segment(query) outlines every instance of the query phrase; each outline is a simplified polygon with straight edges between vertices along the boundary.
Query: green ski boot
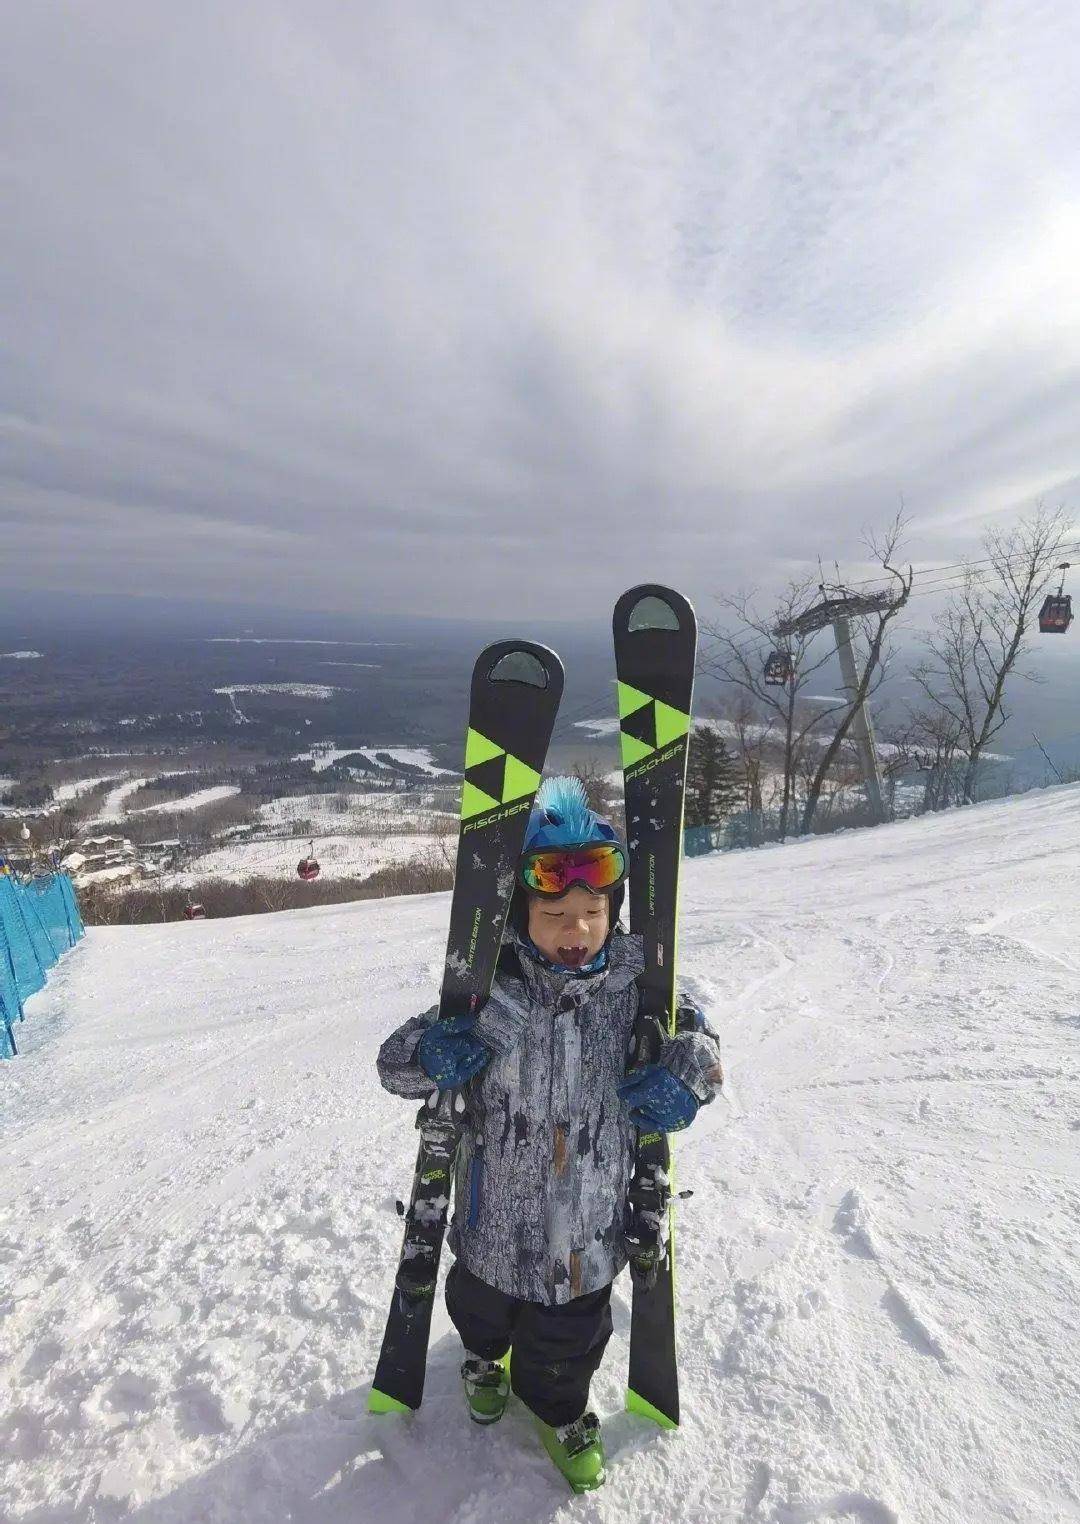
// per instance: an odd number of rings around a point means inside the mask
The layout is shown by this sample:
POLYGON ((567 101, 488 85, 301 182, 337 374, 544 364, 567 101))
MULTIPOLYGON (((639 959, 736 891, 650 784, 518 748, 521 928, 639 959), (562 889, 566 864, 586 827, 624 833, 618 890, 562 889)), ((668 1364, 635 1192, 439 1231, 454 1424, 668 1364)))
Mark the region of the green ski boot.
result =
POLYGON ((597 1489, 605 1479, 605 1460, 599 1422, 595 1414, 588 1412, 573 1423, 555 1428, 538 1419, 536 1421, 544 1448, 576 1494, 597 1489))
POLYGON ((461 1374, 472 1420, 483 1425, 495 1423, 503 1416, 510 1392, 510 1383, 508 1371, 509 1355, 498 1361, 489 1361, 470 1355, 461 1366, 461 1374))

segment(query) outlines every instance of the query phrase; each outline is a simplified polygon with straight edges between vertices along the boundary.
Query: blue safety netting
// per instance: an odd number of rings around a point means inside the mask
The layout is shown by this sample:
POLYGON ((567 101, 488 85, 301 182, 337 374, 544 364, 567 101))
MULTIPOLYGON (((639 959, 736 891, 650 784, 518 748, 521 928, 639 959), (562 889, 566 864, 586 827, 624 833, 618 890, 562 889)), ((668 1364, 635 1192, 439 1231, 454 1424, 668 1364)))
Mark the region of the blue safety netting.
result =
POLYGON ((13 1025, 24 1018, 24 1000, 44 986, 48 969, 83 935, 83 926, 70 880, 64 873, 54 873, 22 881, 8 872, 0 870, 0 1058, 12 1057, 17 1051, 13 1025))

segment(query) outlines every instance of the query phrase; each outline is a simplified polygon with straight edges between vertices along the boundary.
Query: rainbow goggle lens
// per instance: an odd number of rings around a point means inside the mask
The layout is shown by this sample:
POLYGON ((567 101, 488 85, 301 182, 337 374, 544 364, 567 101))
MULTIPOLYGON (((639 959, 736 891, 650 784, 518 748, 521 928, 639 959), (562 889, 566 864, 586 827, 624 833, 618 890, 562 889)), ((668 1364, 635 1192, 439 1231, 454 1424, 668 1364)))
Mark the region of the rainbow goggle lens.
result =
POLYGON ((577 884, 597 893, 612 890, 624 881, 627 875, 626 853, 618 843, 603 842, 533 850, 523 855, 518 875, 520 884, 529 891, 549 898, 561 897, 577 884))

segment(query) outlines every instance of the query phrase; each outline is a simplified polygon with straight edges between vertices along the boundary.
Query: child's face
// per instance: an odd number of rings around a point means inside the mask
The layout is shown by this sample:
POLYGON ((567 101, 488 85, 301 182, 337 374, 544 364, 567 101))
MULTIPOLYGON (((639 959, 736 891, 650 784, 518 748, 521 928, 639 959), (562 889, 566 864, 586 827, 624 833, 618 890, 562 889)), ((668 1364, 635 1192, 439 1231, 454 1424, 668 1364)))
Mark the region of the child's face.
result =
POLYGON ((607 894, 595 894, 582 886, 574 886, 561 898, 554 901, 535 895, 529 895, 529 935, 536 948, 551 962, 573 967, 582 967, 596 957, 608 936, 610 903, 607 894))

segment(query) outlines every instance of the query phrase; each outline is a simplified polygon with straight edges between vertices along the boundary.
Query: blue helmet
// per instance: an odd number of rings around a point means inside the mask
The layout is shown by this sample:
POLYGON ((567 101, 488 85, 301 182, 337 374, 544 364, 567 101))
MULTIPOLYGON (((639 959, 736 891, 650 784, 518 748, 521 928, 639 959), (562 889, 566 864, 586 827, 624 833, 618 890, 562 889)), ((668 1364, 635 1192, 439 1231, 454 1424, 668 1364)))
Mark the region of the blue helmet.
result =
MULTIPOLYGON (((544 779, 538 790, 525 835, 523 853, 549 847, 572 846, 595 842, 616 842, 620 838, 611 823, 591 809, 584 786, 578 778, 562 776, 544 779)), ((523 936, 527 934, 528 903, 525 891, 518 884, 510 901, 509 924, 523 936)), ((609 892, 611 930, 615 928, 624 902, 625 884, 621 883, 609 892)))
POLYGON ((584 786, 579 778, 562 776, 545 779, 539 788, 527 827, 523 851, 527 852, 548 847, 571 846, 593 842, 618 841, 617 834, 609 822, 591 809, 584 786))

